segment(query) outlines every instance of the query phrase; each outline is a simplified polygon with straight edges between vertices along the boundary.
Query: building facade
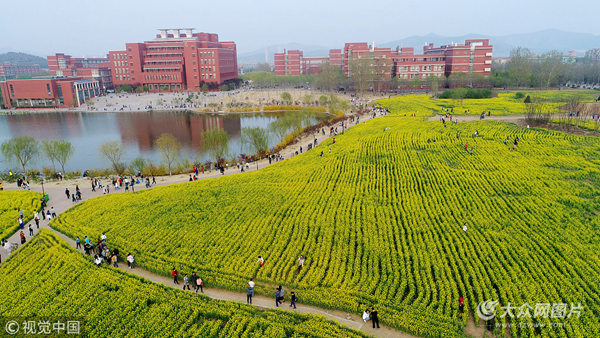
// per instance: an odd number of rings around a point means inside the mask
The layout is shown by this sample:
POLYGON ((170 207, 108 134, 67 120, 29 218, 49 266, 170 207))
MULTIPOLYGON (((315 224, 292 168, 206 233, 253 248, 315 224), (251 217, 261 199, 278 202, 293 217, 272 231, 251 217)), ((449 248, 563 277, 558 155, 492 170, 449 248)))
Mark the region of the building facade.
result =
POLYGON ((112 82, 115 87, 127 84, 134 86, 147 86, 150 91, 157 91, 198 90, 205 84, 215 87, 238 79, 237 55, 235 42, 219 42, 217 34, 207 33, 194 33, 192 29, 161 29, 155 40, 139 43, 127 43, 125 51, 109 51, 109 66, 111 70, 112 82))
POLYGON ((88 99, 98 96, 102 93, 99 81, 95 80, 84 79, 79 77, 47 77, 41 78, 18 80, 9 80, 0 82, 0 88, 6 109, 17 108, 39 108, 78 107, 88 99))
POLYGON ((113 89, 111 71, 108 58, 73 58, 72 56, 61 53, 58 53, 47 57, 49 67, 50 75, 59 77, 63 76, 68 77, 82 77, 83 79, 96 80, 100 82, 101 88, 106 89, 113 89))
POLYGON ((302 51, 296 50, 287 51, 285 49, 283 53, 274 53, 274 69, 275 75, 304 75, 320 73, 324 65, 329 62, 329 57, 325 56, 304 56, 302 51))
POLYGON ((436 48, 431 44, 424 47, 424 55, 436 55, 445 57, 446 64, 445 67, 445 75, 449 76, 453 73, 463 72, 464 73, 473 73, 488 77, 491 73, 492 55, 493 46, 489 44, 489 39, 474 39, 472 40, 466 40, 464 44, 453 44, 441 46, 436 48))
POLYGON ((600 61, 600 48, 595 48, 597 49, 591 49, 586 51, 585 56, 587 58, 591 59, 595 61, 600 61))
POLYGON ((35 64, 25 65, 15 65, 8 63, 0 65, 0 78, 5 79, 14 79, 18 76, 29 75, 38 75, 41 73, 41 69, 39 65, 35 64))
MULTIPOLYGON (((465 41, 463 45, 456 43, 438 47, 428 44, 424 45, 422 54, 416 54, 413 47, 392 49, 388 48, 377 48, 364 42, 358 43, 346 43, 343 49, 331 49, 328 57, 319 58, 319 65, 328 64, 339 67, 340 71, 349 78, 353 78, 353 72, 359 71, 362 66, 368 66, 371 75, 380 82, 389 80, 395 77, 412 80, 416 79, 424 80, 432 76, 441 77, 446 77, 458 72, 478 74, 486 77, 491 74, 492 54, 493 46, 489 44, 489 39, 473 39, 465 41)), ((316 63, 308 66, 306 61, 307 57, 303 57, 302 51, 287 51, 289 52, 275 54, 275 75, 290 75, 307 74, 309 68, 315 73, 318 67, 316 63)))

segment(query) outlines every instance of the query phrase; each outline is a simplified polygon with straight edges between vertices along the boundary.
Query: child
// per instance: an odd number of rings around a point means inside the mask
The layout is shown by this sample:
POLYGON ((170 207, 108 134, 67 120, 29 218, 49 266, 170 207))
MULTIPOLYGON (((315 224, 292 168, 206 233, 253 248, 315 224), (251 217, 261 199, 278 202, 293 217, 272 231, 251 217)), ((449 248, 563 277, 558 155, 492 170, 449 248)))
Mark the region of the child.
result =
POLYGON ((288 306, 292 307, 292 305, 295 310, 296 308, 296 302, 298 299, 293 291, 292 293, 291 291, 291 298, 290 296, 291 304, 288 306))

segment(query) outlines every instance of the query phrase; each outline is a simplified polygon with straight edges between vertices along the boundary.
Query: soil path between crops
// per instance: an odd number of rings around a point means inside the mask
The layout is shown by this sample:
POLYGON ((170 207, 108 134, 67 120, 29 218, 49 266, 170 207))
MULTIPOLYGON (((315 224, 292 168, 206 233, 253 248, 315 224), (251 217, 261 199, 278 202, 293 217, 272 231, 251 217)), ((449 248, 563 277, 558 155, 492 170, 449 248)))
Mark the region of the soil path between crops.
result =
MULTIPOLYGON (((512 122, 517 122, 525 119, 526 115, 493 115, 484 117, 486 118, 482 121, 491 120, 495 121, 512 122)), ((452 116, 452 121, 445 120, 449 123, 453 123, 456 119, 459 123, 464 122, 480 121, 480 115, 464 115, 456 114, 452 116)), ((437 121, 441 122, 441 119, 443 116, 439 114, 428 118, 427 121, 437 121)))

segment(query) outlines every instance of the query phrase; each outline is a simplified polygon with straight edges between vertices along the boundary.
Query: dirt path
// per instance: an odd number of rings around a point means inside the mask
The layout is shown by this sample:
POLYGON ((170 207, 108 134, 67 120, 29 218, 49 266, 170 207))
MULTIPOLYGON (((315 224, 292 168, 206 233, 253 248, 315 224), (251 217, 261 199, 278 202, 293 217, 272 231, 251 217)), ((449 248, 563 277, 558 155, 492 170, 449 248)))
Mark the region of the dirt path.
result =
MULTIPOLYGON (((486 116, 484 121, 488 120, 508 122, 518 122, 525 119, 526 115, 494 115, 490 116, 486 116)), ((479 115, 458 115, 454 114, 456 115, 452 115, 452 121, 453 123, 456 119, 459 123, 464 122, 468 122, 481 120, 479 115)), ((441 121, 442 115, 436 115, 427 119, 427 121, 441 121)), ((448 124, 451 122, 447 120, 448 124)))

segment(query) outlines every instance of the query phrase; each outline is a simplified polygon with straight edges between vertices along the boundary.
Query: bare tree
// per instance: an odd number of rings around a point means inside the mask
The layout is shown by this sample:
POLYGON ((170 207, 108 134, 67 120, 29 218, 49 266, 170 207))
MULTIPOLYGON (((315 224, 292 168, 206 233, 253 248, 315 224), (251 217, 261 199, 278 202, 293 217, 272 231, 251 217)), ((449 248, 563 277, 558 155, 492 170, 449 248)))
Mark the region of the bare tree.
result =
POLYGON ((526 78, 528 78, 531 74, 531 53, 528 48, 519 47, 514 49, 510 52, 510 60, 507 66, 509 74, 509 78, 513 81, 517 89, 524 83, 526 78))

